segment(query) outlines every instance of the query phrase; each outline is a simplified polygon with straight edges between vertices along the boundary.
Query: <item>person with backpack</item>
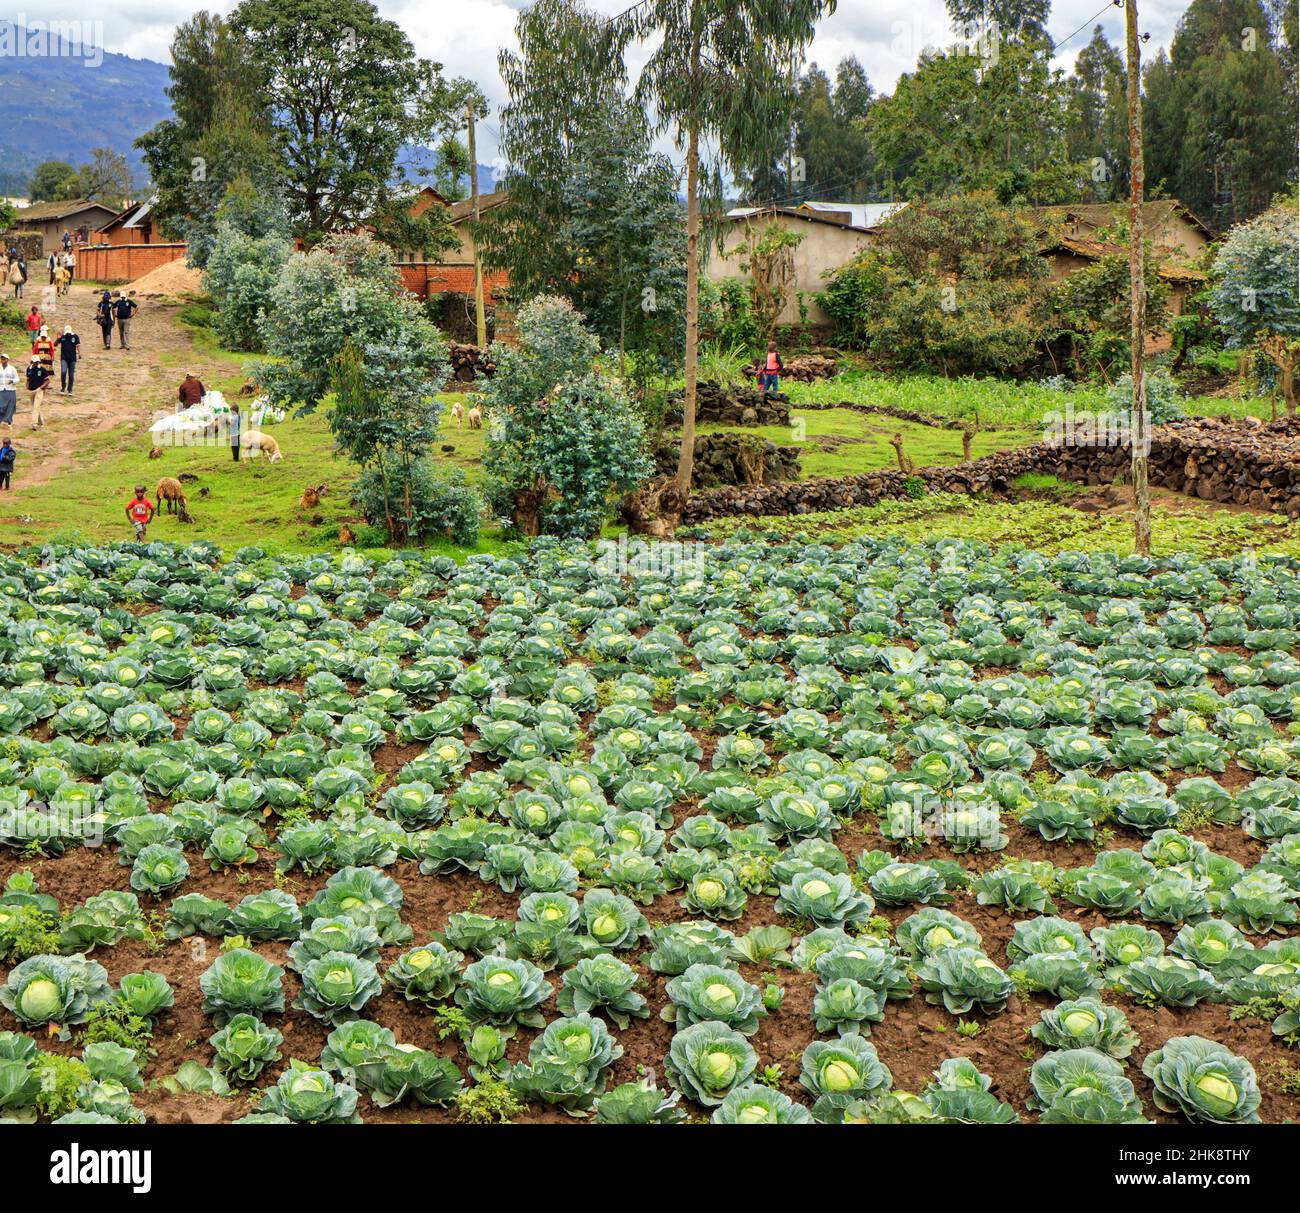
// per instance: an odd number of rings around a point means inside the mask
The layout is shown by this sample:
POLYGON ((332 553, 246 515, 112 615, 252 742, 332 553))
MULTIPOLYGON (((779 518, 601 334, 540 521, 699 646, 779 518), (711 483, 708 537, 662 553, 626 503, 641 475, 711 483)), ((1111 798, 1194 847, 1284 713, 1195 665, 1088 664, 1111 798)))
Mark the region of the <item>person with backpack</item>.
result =
POLYGON ((123 349, 130 349, 130 342, 129 338, 132 321, 138 308, 137 302, 132 298, 119 294, 113 305, 113 314, 117 324, 119 340, 119 347, 123 349))
POLYGON ((25 263, 20 259, 11 259, 9 266, 7 280, 13 291, 13 299, 19 299, 23 298, 23 286, 27 278, 25 263))
POLYGON ((0 444, 0 490, 11 491, 11 478, 16 457, 16 451, 13 447, 9 438, 5 437, 0 444))
POLYGON ((779 390, 779 376, 784 367, 775 342, 770 340, 758 377, 759 385, 765 393, 774 393, 779 390))
POLYGON ((69 396, 74 394, 75 375, 79 352, 80 339, 70 325, 64 329, 57 342, 60 355, 60 393, 69 396))
POLYGON ((104 348, 111 349, 111 339, 114 320, 111 296, 109 290, 104 290, 101 297, 96 306, 95 323, 100 327, 102 335, 104 348))
POLYGON ((134 496, 125 508, 126 516, 133 526, 137 540, 142 541, 146 538, 147 527, 155 511, 153 503, 148 499, 146 486, 138 485, 134 491, 134 496))
POLYGON ((32 419, 30 428, 35 429, 44 425, 43 404, 52 374, 41 362, 37 355, 33 352, 26 371, 26 383, 31 399, 32 419))

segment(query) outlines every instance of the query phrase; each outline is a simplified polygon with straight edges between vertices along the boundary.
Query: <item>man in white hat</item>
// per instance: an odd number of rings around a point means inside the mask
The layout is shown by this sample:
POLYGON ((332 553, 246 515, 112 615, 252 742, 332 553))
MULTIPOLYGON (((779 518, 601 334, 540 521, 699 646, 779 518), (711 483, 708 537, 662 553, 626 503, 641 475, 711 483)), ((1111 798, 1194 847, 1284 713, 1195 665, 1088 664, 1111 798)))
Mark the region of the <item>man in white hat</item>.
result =
POLYGON ((18 369, 10 362, 7 354, 0 353, 0 424, 12 425, 15 415, 19 377, 18 369))

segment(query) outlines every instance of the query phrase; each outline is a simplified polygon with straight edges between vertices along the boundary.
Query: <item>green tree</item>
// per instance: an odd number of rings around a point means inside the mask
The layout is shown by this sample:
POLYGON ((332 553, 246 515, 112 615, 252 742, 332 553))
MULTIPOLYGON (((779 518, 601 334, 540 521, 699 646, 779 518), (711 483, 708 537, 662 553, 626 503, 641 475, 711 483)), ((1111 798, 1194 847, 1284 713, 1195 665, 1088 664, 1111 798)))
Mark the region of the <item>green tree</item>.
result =
POLYGON ((470 160, 467 145, 456 135, 449 132, 437 144, 432 178, 434 186, 450 204, 466 197, 469 191, 470 160))
POLYGON ((1262 212, 1276 193, 1295 181, 1297 132, 1296 106, 1282 100, 1294 96, 1293 70, 1280 55, 1280 34, 1260 0, 1194 0, 1178 24, 1168 55, 1159 54, 1146 70, 1144 104, 1148 179, 1210 221, 1225 226, 1262 212))
POLYGON ((789 65, 800 58, 814 34, 816 19, 835 8, 834 0, 785 0, 781 4, 760 0, 645 0, 625 11, 615 24, 622 40, 640 39, 655 44, 636 84, 637 100, 652 107, 659 131, 672 131, 686 158, 687 271, 686 275, 683 426, 676 485, 681 496, 689 494, 693 468, 698 360, 700 251, 700 179, 702 139, 713 139, 719 163, 740 170, 770 144, 770 132, 784 114, 789 65))
POLYGON ((563 243, 572 251, 573 263, 562 293, 574 303, 600 338, 619 352, 620 372, 627 372, 627 352, 642 356, 635 364, 645 376, 680 347, 685 285, 685 247, 681 209, 676 196, 676 172, 667 158, 652 151, 650 133, 643 110, 624 101, 609 106, 604 123, 579 135, 568 161, 563 190, 567 219, 561 230, 563 243))
POLYGON ((571 215, 565 195, 569 161, 579 143, 598 134, 621 97, 624 80, 622 61, 607 22, 590 12, 580 0, 539 0, 521 12, 515 28, 520 51, 502 50, 498 62, 508 97, 500 112, 500 151, 507 164, 501 187, 508 199, 485 216, 477 236, 486 268, 508 271, 512 292, 520 301, 542 292, 565 292, 574 270, 574 257, 568 230, 571 215), (602 64, 601 71, 592 71, 593 62, 602 64))
POLYGON ((988 33, 1000 39, 1041 42, 1047 40, 1045 25, 1051 7, 1050 0, 945 0, 948 13, 955 27, 968 39, 988 33))
POLYGON ((27 190, 30 201, 57 201, 73 196, 66 193, 66 186, 76 178, 76 170, 69 162, 58 160, 48 160, 39 164, 32 174, 27 190))
POLYGON ((404 144, 426 142, 442 119, 448 93, 439 65, 417 57, 406 35, 396 23, 381 18, 370 0, 243 0, 230 16, 230 26, 242 43, 268 109, 281 184, 295 234, 310 246, 332 232, 351 230, 373 218, 395 194, 400 194, 397 160, 404 144))
POLYGON ((1128 186, 1128 141, 1125 88, 1125 70, 1122 56, 1106 39, 1102 26, 1094 27, 1092 39, 1080 52, 1072 74, 1065 83, 1067 92, 1065 122, 1067 156, 1071 162, 1085 164, 1088 169, 1087 194, 1099 202, 1126 198, 1128 186))
POLYGON ((243 175, 263 194, 278 194, 279 190, 267 102, 243 40, 222 17, 202 10, 177 27, 171 45, 170 83, 167 91, 174 113, 135 140, 147 167, 154 196, 153 216, 164 233, 187 241, 189 263, 203 268, 213 243, 216 212, 234 179, 243 175))
POLYGON ((1255 219, 1234 227, 1222 244, 1214 262, 1210 304, 1231 348, 1256 348, 1265 354, 1276 366, 1289 413, 1296 413, 1296 374, 1300 364, 1300 300, 1297 296, 1297 283, 1300 279, 1300 236, 1297 231, 1296 200, 1294 194, 1255 219))
POLYGON ((908 195, 935 196, 954 191, 994 190, 1004 201, 1020 198, 1037 204, 1076 200, 1088 179, 1087 167, 1070 162, 1066 138, 1066 93, 1061 72, 1052 67, 1049 48, 1040 43, 1000 43, 996 54, 977 53, 963 47, 922 55, 915 72, 901 76, 892 96, 876 100, 866 123, 880 164, 908 195))
POLYGON ((91 160, 77 169, 72 196, 101 202, 115 209, 120 208, 131 195, 133 187, 130 169, 124 155, 107 148, 92 148, 91 160))
POLYGON ((834 275, 817 299, 836 323, 838 340, 869 350, 883 361, 905 369, 921 369, 946 374, 993 374, 1023 372, 1037 364, 1042 330, 1031 309, 1047 275, 1034 226, 987 191, 914 202, 884 223, 881 238, 834 275))

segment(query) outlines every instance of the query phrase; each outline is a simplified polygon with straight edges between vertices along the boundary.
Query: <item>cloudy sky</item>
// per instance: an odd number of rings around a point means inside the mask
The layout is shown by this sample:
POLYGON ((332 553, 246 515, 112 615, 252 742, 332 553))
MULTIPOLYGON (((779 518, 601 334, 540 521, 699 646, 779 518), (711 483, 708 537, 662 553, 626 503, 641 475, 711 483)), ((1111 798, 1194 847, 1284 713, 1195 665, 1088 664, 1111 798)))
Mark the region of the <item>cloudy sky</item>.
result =
MULTIPOLYGON (((857 55, 878 91, 890 92, 899 74, 913 67, 919 50, 953 41, 943 0, 840 0, 836 12, 821 23, 809 57, 830 70, 845 55, 857 55)), ((527 0, 376 0, 382 14, 403 26, 419 54, 444 64, 447 73, 477 79, 495 105, 502 100, 503 92, 497 69, 498 48, 515 45, 514 24, 527 0)), ((26 11, 11 0, 0 0, 0 15, 24 24, 35 18, 101 21, 106 50, 167 62, 173 26, 200 8, 228 11, 236 0, 98 0, 92 7, 86 0, 43 0, 26 11)), ((1060 43, 1060 59, 1067 67, 1090 36, 1091 27, 1099 20, 1113 42, 1123 42, 1123 10, 1098 0, 1055 0, 1047 28, 1060 43)), ((1140 0, 1141 27, 1152 36, 1146 53, 1168 42, 1188 0, 1140 0)), ((592 9, 609 13, 621 11, 630 0, 587 0, 592 9)), ((490 121, 480 158, 490 162, 496 149, 490 121)))

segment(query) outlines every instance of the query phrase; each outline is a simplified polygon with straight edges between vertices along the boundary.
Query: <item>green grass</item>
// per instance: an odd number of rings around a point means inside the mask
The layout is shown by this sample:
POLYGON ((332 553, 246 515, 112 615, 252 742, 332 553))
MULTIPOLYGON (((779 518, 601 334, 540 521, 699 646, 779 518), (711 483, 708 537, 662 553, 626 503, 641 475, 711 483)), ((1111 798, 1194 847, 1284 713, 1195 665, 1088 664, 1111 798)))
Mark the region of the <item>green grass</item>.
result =
MULTIPOLYGON (((938 535, 987 543, 993 547, 1012 543, 1051 555, 1064 551, 1109 551, 1125 554, 1133 552, 1133 521, 1128 511, 1105 515, 1087 514, 1058 501, 997 502, 955 494, 934 494, 913 501, 889 500, 873 506, 797 516, 721 519, 696 529, 706 538, 724 538, 741 530, 755 536, 774 532, 784 538, 804 536, 819 542, 847 542, 855 539, 897 537, 919 543, 938 535)), ((1262 554, 1300 556, 1300 525, 1275 515, 1225 511, 1200 502, 1180 501, 1159 494, 1153 502, 1153 553, 1161 557, 1185 551, 1204 558, 1230 556, 1249 550, 1262 554)))
MULTIPOLYGON (((829 404, 846 401, 902 408, 942 418, 974 422, 979 425, 1015 429, 1041 429, 1045 415, 1071 404, 1076 412, 1104 410, 1108 407, 1104 388, 1084 385, 1069 392, 1060 392, 1036 382, 913 375, 897 378, 866 370, 849 369, 834 378, 807 383, 788 382, 783 385, 793 403, 829 404)), ((1190 415, 1253 415, 1267 418, 1271 413, 1267 399, 1206 396, 1188 398, 1183 405, 1190 415)))
MULTIPOLYGON (((127 423, 110 431, 88 435, 78 450, 78 466, 28 490, 19 489, 12 516, 4 520, 4 542, 11 544, 40 543, 54 535, 77 535, 96 543, 132 537, 123 511, 136 483, 147 484, 151 497, 161 476, 194 475, 194 481, 183 481, 194 523, 186 524, 164 513, 155 519, 148 537, 179 542, 214 540, 228 553, 251 543, 278 551, 307 551, 337 545, 339 523, 358 517, 350 499, 357 468, 334 453, 325 411, 303 418, 287 420, 271 428, 286 458, 273 464, 261 458, 233 463, 227 445, 165 448, 159 460, 148 460, 149 439, 138 425, 127 423), (304 487, 327 484, 318 508, 307 514, 298 505, 304 487)), ((435 448, 434 459, 459 463, 477 479, 484 431, 456 431, 454 425, 442 438, 457 448, 453 456, 435 448)), ((498 551, 509 546, 488 534, 477 548, 463 549, 451 544, 434 545, 432 549, 458 556, 470 551, 498 551)), ((354 520, 349 525, 357 533, 361 526, 354 520)))
MULTIPOLYGON (((791 426, 737 427, 701 425, 700 433, 727 431, 756 435, 782 446, 793 446, 799 450, 804 478, 844 476, 898 466, 890 440, 896 432, 903 436, 904 450, 918 467, 959 463, 963 458, 962 433, 884 416, 870 416, 847 409, 801 411, 794 407, 791 413, 791 426)), ((972 443, 973 457, 1038 441, 1042 435, 1027 429, 999 429, 978 432, 972 443)))

